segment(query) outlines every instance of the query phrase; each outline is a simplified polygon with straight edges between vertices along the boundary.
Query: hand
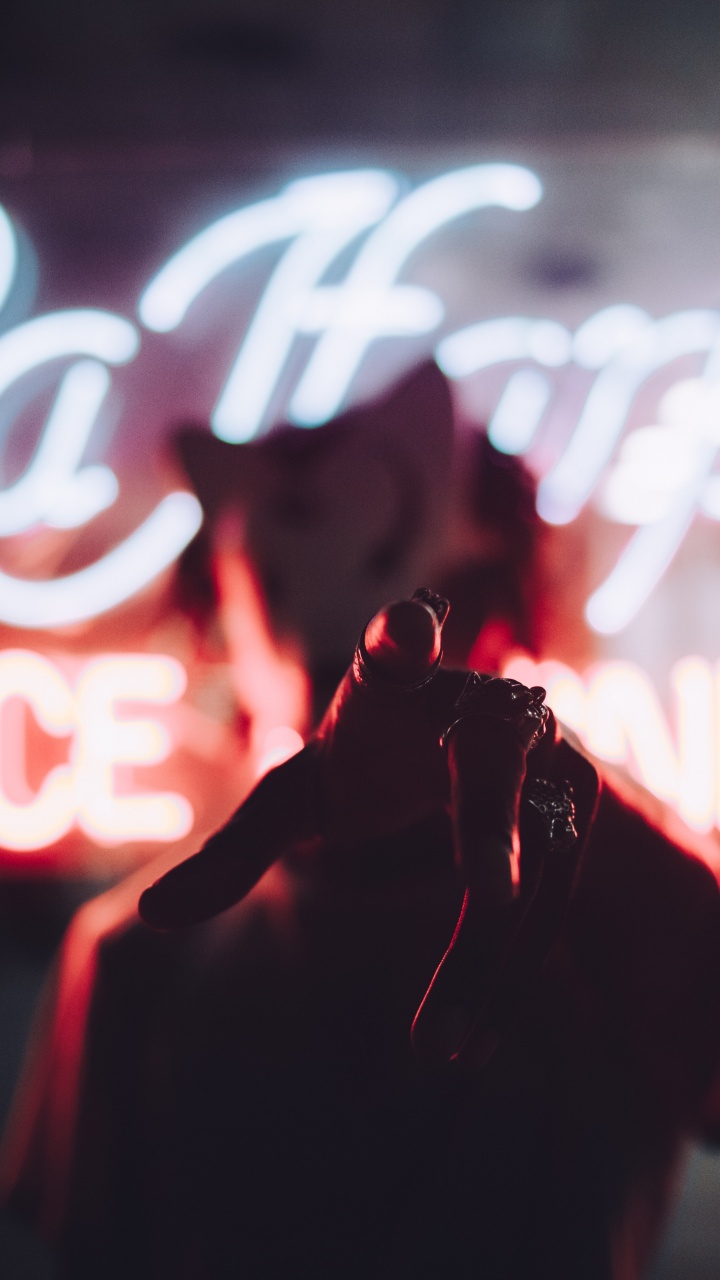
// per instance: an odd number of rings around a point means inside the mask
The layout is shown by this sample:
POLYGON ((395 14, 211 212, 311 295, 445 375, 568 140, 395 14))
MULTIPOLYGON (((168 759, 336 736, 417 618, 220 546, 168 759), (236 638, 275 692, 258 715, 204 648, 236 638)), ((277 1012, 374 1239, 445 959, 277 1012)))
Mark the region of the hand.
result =
POLYGON ((142 895, 140 916, 155 928, 176 928, 208 918, 243 898, 274 861, 288 848, 308 842, 354 843, 401 828, 438 810, 449 802, 449 777, 440 737, 466 674, 439 670, 442 625, 448 610, 447 602, 425 592, 387 607, 368 624, 355 656, 316 734, 299 754, 265 776, 225 826, 212 836, 198 854, 176 867, 142 895))
MULTIPOLYGON (((456 856, 464 857, 467 885, 460 917, 451 942, 422 1001, 412 1027, 412 1043, 419 1056, 435 1064, 452 1060, 474 1070, 485 1065, 520 1012, 562 929, 578 875, 580 859, 598 798, 598 776, 590 762, 559 738, 543 753, 542 774, 558 777, 555 782, 537 772, 540 752, 528 756, 528 778, 512 799, 512 764, 518 776, 526 774, 513 741, 495 726, 494 751, 483 741, 462 774, 451 755, 450 764, 453 783, 456 856), (487 830, 483 817, 485 796, 494 785, 506 804, 516 809, 517 823, 506 827, 519 836, 521 882, 514 898, 497 891, 502 839, 487 830)), ((495 801, 495 815, 501 814, 504 805, 495 801)), ((479 737, 481 725, 471 725, 469 729, 479 737)))
POLYGON ((265 776, 229 822, 196 855, 169 872, 141 896, 140 915, 155 928, 176 928, 206 919, 241 899, 286 849, 308 842, 356 843, 401 829, 446 807, 453 813, 457 863, 468 887, 462 916, 450 947, 421 1006, 413 1028, 413 1043, 422 1056, 442 1060, 455 1057, 475 1038, 479 1019, 503 993, 501 974, 513 974, 512 991, 519 990, 518 971, 538 968, 556 933, 545 922, 564 914, 559 900, 568 898, 573 875, 543 874, 542 840, 527 822, 527 849, 519 860, 519 804, 529 750, 533 776, 550 774, 557 753, 554 720, 542 705, 543 692, 506 681, 441 668, 441 634, 449 603, 422 589, 412 599, 387 606, 368 624, 348 670, 315 736, 299 754, 265 776))

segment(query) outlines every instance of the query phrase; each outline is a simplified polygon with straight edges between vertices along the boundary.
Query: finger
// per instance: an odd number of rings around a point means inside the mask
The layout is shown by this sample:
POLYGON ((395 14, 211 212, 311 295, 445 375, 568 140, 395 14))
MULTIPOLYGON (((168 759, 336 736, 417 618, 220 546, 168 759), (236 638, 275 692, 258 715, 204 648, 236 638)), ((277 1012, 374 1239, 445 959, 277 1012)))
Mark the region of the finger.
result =
POLYGON ((414 1022, 412 1037, 415 1050, 428 1061, 447 1061, 457 1056, 493 991, 526 905, 519 900, 519 802, 526 771, 527 749, 544 730, 547 715, 542 706, 543 691, 471 676, 457 709, 470 708, 452 724, 446 736, 451 787, 455 856, 467 886, 463 909, 453 940, 431 983, 414 1022))
POLYGON ((490 911, 510 905, 519 892, 519 839, 518 826, 520 794, 526 771, 526 751, 513 726, 490 716, 472 715, 457 723, 447 743, 456 860, 470 889, 478 902, 490 911))
POLYGON ((523 864, 527 861, 536 869, 531 895, 508 905, 479 900, 468 890, 455 935, 419 1010, 413 1029, 413 1045, 422 1057, 435 1063, 455 1059, 465 1065, 484 1066, 506 1028, 516 1017, 560 932, 571 896, 577 869, 577 833, 573 824, 574 810, 570 794, 543 781, 533 780, 524 796, 520 826, 523 864))
POLYGON ((341 723, 344 732, 372 749, 377 748, 387 733, 403 734, 408 713, 412 716, 425 701, 416 695, 429 690, 437 676, 442 655, 442 628, 449 609, 448 602, 422 588, 411 600, 397 601, 385 606, 368 623, 357 644, 352 663, 333 698, 320 726, 318 737, 326 737, 341 723))
POLYGON ((539 871, 536 889, 525 910, 502 963, 495 987, 457 1055, 460 1065, 477 1069, 485 1065, 501 1041, 502 1036, 521 1014, 563 927, 577 878, 581 845, 575 823, 575 810, 570 785, 554 786, 542 780, 530 783, 523 797, 521 824, 523 860, 528 849, 532 849, 539 871))
POLYGON ((439 723, 445 724, 457 694, 457 678, 448 687, 447 673, 440 669, 442 625, 449 609, 446 601, 426 591, 412 599, 389 604, 370 621, 359 643, 351 667, 342 682, 317 733, 324 747, 320 808, 322 834, 333 841, 357 841, 398 830, 446 805, 449 797, 447 766, 440 744, 439 723))
POLYGON ((520 905, 518 900, 501 909, 488 910, 487 905, 478 903, 471 892, 467 889, 459 920, 449 947, 436 971, 415 1017, 411 1032, 411 1042, 416 1055, 430 1065, 443 1065, 456 1058, 489 1002, 518 923, 520 905))
POLYGON ((439 662, 442 650, 442 628, 449 610, 447 599, 436 596, 426 588, 420 588, 410 600, 401 600, 384 607, 367 625, 359 647, 364 659, 379 678, 405 685, 423 681, 439 662))
POLYGON ((208 840, 200 851, 168 872, 142 894, 139 904, 139 913, 144 922, 156 929, 175 929, 203 921, 228 908, 245 896, 280 855, 291 846, 313 838, 317 833, 316 797, 319 763, 317 746, 312 742, 295 756, 264 776, 230 820, 208 840))
POLYGON ((599 777, 592 763, 565 740, 553 738, 552 757, 545 749, 547 742, 528 754, 529 777, 524 788, 520 812, 523 886, 529 889, 497 975, 497 982, 455 1056, 456 1063, 466 1069, 479 1070, 488 1063, 507 1032, 527 1006, 544 967, 562 931, 581 871, 583 853, 599 796, 599 777), (554 783, 536 774, 538 767, 561 780, 554 783))
POLYGON ((499 907, 509 904, 519 891, 519 836, 518 829, 520 796, 527 769, 527 753, 544 738, 550 714, 544 704, 545 691, 539 687, 529 689, 515 681, 484 677, 472 672, 457 705, 457 716, 445 734, 452 791, 452 803, 456 857, 467 884, 480 902, 499 907))
MULTIPOLYGON (((372 777, 368 778, 368 759, 390 735, 409 736, 394 696, 424 685, 427 677, 437 670, 441 657, 441 629, 449 608, 447 601, 422 588, 412 601, 400 601, 385 607, 369 624, 358 645, 352 667, 344 679, 316 739, 291 760, 266 775, 227 824, 210 838, 200 852, 176 867, 143 894, 138 908, 144 921, 155 928, 171 929, 202 921, 233 905, 248 893, 277 858, 294 845, 329 834, 334 838, 361 833, 373 804, 372 777), (336 743, 337 727, 344 729, 336 743)), ((374 816, 376 830, 393 825, 382 808, 374 816)), ((399 815, 393 812, 394 826, 403 825, 399 815)), ((406 718, 412 705, 403 700, 406 718)), ((391 799, 397 807, 398 793, 391 793, 391 799)), ((390 744, 390 751, 397 757, 396 744, 390 744)), ((384 765, 383 780, 389 775, 384 765)))

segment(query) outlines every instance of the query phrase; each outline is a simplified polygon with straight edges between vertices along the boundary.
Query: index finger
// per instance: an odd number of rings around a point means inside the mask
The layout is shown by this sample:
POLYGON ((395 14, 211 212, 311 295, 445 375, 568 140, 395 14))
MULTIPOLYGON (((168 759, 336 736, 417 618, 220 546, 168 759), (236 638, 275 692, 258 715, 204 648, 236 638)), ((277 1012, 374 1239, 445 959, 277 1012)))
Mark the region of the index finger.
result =
POLYGON ((456 932, 417 1014, 413 1029, 413 1043, 419 1055, 439 1063, 454 1059, 467 1066, 482 1066, 504 1033, 519 1014, 563 926, 578 875, 583 849, 591 826, 599 792, 599 777, 592 763, 566 741, 551 734, 528 756, 529 777, 523 789, 519 828, 522 834, 522 893, 513 901, 491 903, 479 884, 468 890, 456 932))
POLYGON ((390 603, 369 622, 357 646, 354 661, 340 685, 316 737, 302 752, 265 776, 227 824, 212 836, 198 854, 177 866, 142 895, 139 906, 141 918, 154 928, 171 929, 199 922, 225 910, 247 894, 277 858, 294 845, 321 837, 340 839, 390 830, 416 818, 416 809, 439 804, 445 796, 436 776, 437 736, 426 723, 425 695, 437 676, 442 655, 441 634, 449 603, 423 588, 411 600, 390 603), (426 779, 414 777, 418 766, 425 765, 426 779))
POLYGON ((315 801, 319 760, 317 745, 311 742, 297 754, 264 776, 230 820, 209 838, 200 851, 169 871, 141 894, 138 908, 142 921, 156 929, 170 930, 201 922, 227 909, 246 895, 281 854, 290 846, 313 838, 317 832, 315 801))

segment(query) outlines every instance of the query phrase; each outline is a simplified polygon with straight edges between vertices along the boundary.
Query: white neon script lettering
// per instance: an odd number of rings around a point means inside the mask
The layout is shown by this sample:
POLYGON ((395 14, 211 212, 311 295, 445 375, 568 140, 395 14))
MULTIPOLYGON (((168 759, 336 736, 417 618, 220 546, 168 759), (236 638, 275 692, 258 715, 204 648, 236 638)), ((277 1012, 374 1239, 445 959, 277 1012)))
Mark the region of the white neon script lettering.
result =
POLYGON ((680 356, 711 349, 720 337, 720 316, 717 312, 699 310, 678 313, 654 322, 648 316, 636 335, 628 341, 604 364, 591 389, 568 447, 557 464, 543 479, 538 496, 538 509, 543 518, 554 524, 568 523, 577 516, 594 489, 614 450, 637 392, 649 375, 680 356))
POLYGON ((307 326, 310 332, 323 331, 290 403, 291 419, 307 426, 330 418, 341 406, 349 386, 371 341, 379 337, 432 332, 444 318, 444 303, 434 294, 394 283, 410 255, 434 232, 466 213, 493 205, 523 212, 535 206, 542 196, 542 186, 536 175, 518 165, 486 164, 459 169, 427 182, 403 199, 362 246, 344 284, 320 293, 320 314, 307 326))
MULTIPOLYGON (((443 339, 436 350, 436 359, 441 369, 452 379, 462 379, 499 363, 530 360, 546 367, 555 367, 565 364, 570 359, 572 343, 571 335, 563 325, 550 320, 536 320, 524 317, 504 317, 474 324, 443 339)), ((509 454, 522 454, 532 442, 552 393, 551 385, 543 375, 534 370, 522 370, 511 375, 488 426, 488 435, 495 447, 509 454)))
POLYGON ((165 497, 146 520, 125 540, 93 564, 72 574, 47 581, 25 580, 0 572, 0 620, 11 626, 37 630, 57 628, 95 618, 122 603, 151 582, 172 563, 200 526, 202 514, 198 501, 189 492, 179 491, 165 497))
MULTIPOLYGON (((290 397, 287 414, 300 425, 314 426, 342 408, 369 345, 378 338, 430 334, 443 321, 444 303, 432 290, 397 281, 412 254, 430 235, 464 213, 493 205, 512 210, 529 210, 541 199, 542 187, 535 173, 514 164, 480 164, 442 174, 398 199, 399 179, 382 169, 320 174, 290 183, 278 195, 236 211, 202 231, 169 260, 141 294, 138 311, 144 325, 164 334, 176 329, 205 287, 227 268, 263 246, 290 241, 270 277, 212 413, 213 431, 230 442, 252 439, 266 422, 294 343, 304 333, 318 339, 290 397), (360 237, 354 260, 341 283, 323 282, 334 261, 360 237)), ((461 380, 503 362, 509 365, 507 381, 487 428, 497 448, 517 455, 535 447, 555 387, 549 371, 573 364, 595 375, 574 430, 540 484, 537 509, 550 524, 573 521, 611 468, 600 502, 607 517, 639 526, 613 570, 589 600, 585 614, 594 630, 608 634, 626 627, 667 568, 698 509, 720 520, 720 479, 712 473, 718 447, 711 428, 695 429, 699 399, 713 395, 720 371, 720 312, 705 310, 686 311, 655 320, 639 307, 624 303, 607 307, 585 321, 574 334, 553 320, 520 316, 490 318, 440 338, 435 357, 449 377, 461 380), (633 402, 646 379, 679 356, 709 352, 701 386, 675 405, 675 421, 643 428, 622 439, 633 402), (642 471, 642 486, 627 483, 633 467, 642 471)), ((108 366, 133 360, 138 336, 130 322, 106 312, 77 310, 36 318, 0 337, 0 393, 33 368, 60 357, 82 356, 66 371, 32 462, 23 476, 0 495, 0 536, 11 536, 39 524, 56 528, 81 527, 117 498, 117 480, 109 467, 82 465, 82 456, 110 383, 108 366)), ((87 570, 50 582, 24 581, 0 573, 0 622, 41 629, 93 618, 131 596, 171 563, 200 526, 201 509, 190 493, 171 493, 132 536, 87 570)), ((0 305, 11 289, 17 262, 15 233, 0 209, 0 305)))
POLYGON ((358 234, 382 218, 397 195, 397 182, 386 172, 371 170, 313 177, 289 184, 279 196, 244 208, 212 224, 170 259, 141 295, 138 311, 144 325, 159 332, 167 332, 179 325, 196 296, 225 268, 260 248, 287 239, 293 240, 269 282, 213 414, 213 430, 220 437, 236 444, 255 435, 262 421, 268 401, 295 337, 296 324, 290 314, 292 301, 307 292, 335 258, 358 234))
POLYGON ((108 467, 80 467, 81 459, 111 379, 103 363, 122 364, 132 360, 138 349, 138 335, 129 321, 104 311, 62 311, 33 319, 0 337, 0 396, 21 377, 51 360, 78 355, 96 358, 75 363, 64 378, 34 456, 23 476, 12 486, 0 493, 0 537, 22 532, 41 522, 58 528, 81 525, 113 501, 117 492, 117 481, 108 467))
POLYGON ((720 519, 718 477, 710 475, 720 448, 720 388, 714 375, 717 351, 709 358, 705 378, 683 380, 670 388, 660 404, 660 424, 635 430, 626 437, 617 463, 600 495, 600 505, 612 519, 640 525, 605 581, 595 592, 586 605, 586 618, 599 633, 619 632, 634 616, 659 581, 677 551, 698 509, 714 519, 720 519))
POLYGON ((385 171, 359 171, 318 176, 290 184, 278 197, 250 206, 213 224, 181 249, 152 280, 139 301, 139 315, 145 326, 165 333, 180 323, 194 299, 220 271, 259 247, 295 236, 271 277, 212 416, 213 432, 230 443, 251 439, 261 427, 274 388, 298 333, 321 335, 290 402, 290 418, 300 425, 316 425, 332 416, 341 405, 368 346, 377 337, 417 335, 433 331, 445 315, 442 301, 429 289, 396 283, 398 274, 412 252, 432 233, 464 213, 492 205, 518 210, 530 209, 541 199, 542 188, 537 176, 516 165, 482 164, 454 171, 422 185, 388 211, 397 194, 397 181, 385 171), (321 277, 337 256, 356 236, 382 220, 381 224, 364 242, 344 283, 321 286, 321 277))
POLYGON ((8 796, 7 779, 18 763, 10 757, 17 751, 17 737, 0 732, 0 846, 18 852, 46 847, 59 841, 75 823, 96 842, 110 844, 133 840, 171 841, 181 837, 191 829, 194 813, 185 797, 174 793, 135 793, 118 796, 115 791, 114 768, 120 764, 148 765, 165 759, 173 746, 163 726, 150 719, 118 719, 116 707, 126 701, 165 705, 175 702, 185 690, 185 671, 175 659, 160 655, 110 655, 96 658, 85 666, 74 692, 60 670, 45 656, 26 650, 6 650, 0 654, 0 713, 7 702, 18 698, 28 705, 42 730, 51 736, 71 738, 70 761, 50 769, 37 794, 20 803, 8 796))
MULTIPOLYGON (((602 634, 614 634, 628 625, 654 589, 676 553, 699 507, 710 517, 720 519, 720 483, 710 473, 720 447, 718 385, 720 373, 720 313, 708 310, 685 311, 655 321, 637 307, 619 303, 592 316, 572 336, 559 325, 517 317, 489 321, 469 327, 442 340, 436 353, 440 366, 450 377, 463 378, 500 361, 530 360, 550 368, 571 358, 581 367, 599 370, 565 450, 539 484, 538 511, 549 524, 565 524, 575 519, 595 490, 620 442, 634 398, 648 377, 680 356, 709 352, 702 379, 685 380, 673 386, 659 411, 671 417, 671 429, 659 437, 657 428, 643 428, 627 437, 626 445, 634 459, 632 484, 628 483, 627 455, 600 507, 609 518, 639 525, 612 571, 587 602, 585 615, 592 628, 602 634), (656 454, 660 445, 666 457, 672 446, 671 483, 656 454)), ((495 446, 509 453, 522 453, 532 444, 550 394, 549 384, 529 369, 512 375, 487 429, 495 446)))
MULTIPOLYGON (((65 374, 29 467, 15 483, 0 493, 0 536, 10 536, 43 524, 57 529, 82 526, 115 500, 118 490, 117 478, 108 466, 81 466, 82 457, 111 380, 106 365, 131 362, 138 350, 138 332, 128 320, 101 310, 78 310, 56 312, 30 320, 0 336, 0 396, 19 379, 50 361, 76 356, 90 357, 75 362, 65 374)), ((181 491, 168 495, 133 534, 101 559, 79 572, 47 581, 21 580, 0 571, 0 622, 24 628, 41 629, 62 626, 96 617, 136 593, 170 565, 198 529, 202 518, 198 502, 191 494, 181 491)))
MULTIPOLYGON (((379 337, 419 335, 437 329, 443 317, 443 301, 430 291, 396 281, 413 251, 434 231, 464 213, 490 204, 529 210, 543 192, 537 176, 517 166, 485 164, 454 171, 426 183, 394 204, 397 183, 383 170, 323 175, 288 185, 280 195, 229 215, 194 238, 159 272, 140 299, 140 317, 149 327, 166 332, 178 325, 199 293, 226 267, 262 245, 294 236, 270 278, 212 415, 214 434, 234 443, 251 439, 262 427, 293 343, 302 332, 319 337, 288 404, 288 416, 299 425, 314 426, 341 409, 368 345, 379 337), (323 273, 354 237, 372 227, 342 284, 321 284, 323 273)), ((450 377, 461 380, 499 363, 540 365, 512 371, 487 428, 491 441, 504 452, 522 454, 533 445, 554 390, 543 370, 573 363, 597 374, 564 452, 540 482, 538 511, 549 523, 568 523, 579 514, 612 460, 637 392, 650 375, 679 356, 715 348, 720 332, 720 314, 710 311, 688 311, 655 321, 639 307, 617 303, 588 318, 573 335, 556 321, 518 316, 482 321, 443 338, 435 351, 439 365, 450 377)), ((671 511, 634 535, 615 569, 589 600, 585 616, 596 631, 612 634, 629 623, 667 568, 692 520, 701 476, 706 479, 715 452, 695 449, 696 476, 683 493, 676 487, 671 511)), ((714 502, 708 495, 703 510, 720 514, 720 489, 714 502)))

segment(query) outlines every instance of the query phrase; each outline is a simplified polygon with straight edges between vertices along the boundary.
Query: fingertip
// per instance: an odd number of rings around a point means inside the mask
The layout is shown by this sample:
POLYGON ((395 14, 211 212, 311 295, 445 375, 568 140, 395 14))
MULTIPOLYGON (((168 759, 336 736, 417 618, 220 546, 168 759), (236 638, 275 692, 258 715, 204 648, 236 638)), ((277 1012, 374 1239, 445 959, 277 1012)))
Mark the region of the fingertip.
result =
POLYGON ((249 886, 230 874, 231 870, 223 857, 225 834, 222 830, 210 839, 216 847, 207 855, 209 840, 202 850, 174 867, 142 893, 137 907, 141 920, 155 931, 172 931, 185 928, 204 921, 227 909, 244 894, 249 886))
POLYGON ((161 895, 156 892, 156 887, 157 882, 142 892, 138 902, 138 914, 142 922, 154 930, 163 931, 168 931, 172 926, 166 922, 161 895))
POLYGON ((141 895, 138 902, 138 914, 143 923, 154 929, 161 928, 157 911, 153 885, 145 890, 141 895))
POLYGON ((138 904, 138 914, 142 922, 155 931, 168 932, 184 927, 195 922, 193 917, 188 918, 187 912, 177 902, 174 895, 167 892, 166 877, 162 877, 141 894, 138 904))
POLYGON ((436 613, 430 605, 420 600, 400 600, 386 606, 369 622, 364 635, 365 651, 374 668, 385 677, 402 682, 420 679, 429 672, 439 660, 442 649, 441 624, 436 613))

